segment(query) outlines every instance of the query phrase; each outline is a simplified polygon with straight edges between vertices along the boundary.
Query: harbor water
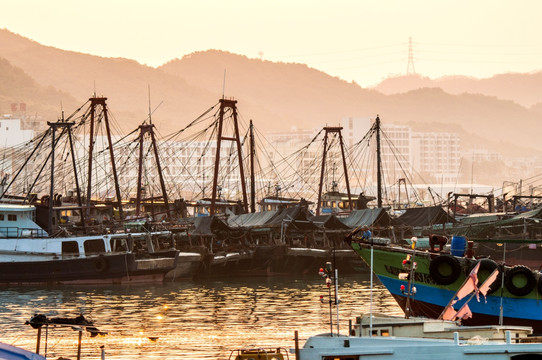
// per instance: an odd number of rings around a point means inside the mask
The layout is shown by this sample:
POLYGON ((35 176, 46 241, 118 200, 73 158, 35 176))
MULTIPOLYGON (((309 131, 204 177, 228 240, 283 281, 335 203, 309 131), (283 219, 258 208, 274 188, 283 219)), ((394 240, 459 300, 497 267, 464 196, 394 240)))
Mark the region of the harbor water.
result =
MULTIPOLYGON (((36 350, 37 330, 24 323, 35 314, 44 314, 48 317, 75 317, 81 314, 93 321, 100 330, 109 332, 106 336, 91 337, 84 332, 81 351, 83 359, 99 359, 102 345, 107 359, 228 359, 232 350, 240 348, 267 347, 294 348, 294 331, 298 330, 301 343, 310 336, 330 332, 330 313, 329 294, 334 297, 334 289, 326 287, 324 280, 316 274, 311 276, 198 280, 163 284, 128 286, 77 286, 4 288, 0 290, 1 311, 0 316, 1 330, 0 341, 30 350, 36 350)), ((339 278, 339 332, 344 334, 348 333, 348 321, 370 310, 370 277, 367 273, 339 278)), ((68 328, 50 328, 42 330, 40 353, 52 359, 63 357, 76 359, 78 332, 68 328)), ((373 290, 373 311, 396 315, 403 313, 382 285, 375 278, 373 290)), ((337 311, 332 307, 333 332, 336 332, 337 311)))

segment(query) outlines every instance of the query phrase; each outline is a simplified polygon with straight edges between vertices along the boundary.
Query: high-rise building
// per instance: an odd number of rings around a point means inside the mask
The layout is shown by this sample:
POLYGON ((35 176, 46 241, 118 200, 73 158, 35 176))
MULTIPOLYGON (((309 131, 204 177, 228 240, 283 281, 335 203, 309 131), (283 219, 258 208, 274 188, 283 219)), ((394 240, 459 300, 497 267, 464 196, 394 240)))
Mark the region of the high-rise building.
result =
POLYGON ((436 180, 443 183, 453 183, 457 181, 459 173, 459 169, 461 156, 460 151, 460 140, 458 135, 454 133, 438 132, 413 132, 411 141, 412 152, 417 155, 412 157, 413 162, 413 166, 417 171, 429 174, 436 180))

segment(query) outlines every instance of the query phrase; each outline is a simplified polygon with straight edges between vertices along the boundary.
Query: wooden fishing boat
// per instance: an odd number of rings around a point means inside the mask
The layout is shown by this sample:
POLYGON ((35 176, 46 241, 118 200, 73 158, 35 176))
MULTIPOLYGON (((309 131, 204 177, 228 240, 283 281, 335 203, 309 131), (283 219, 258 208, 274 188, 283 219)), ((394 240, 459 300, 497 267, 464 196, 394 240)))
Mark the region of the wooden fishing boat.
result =
MULTIPOLYGON (((420 250, 393 245, 382 245, 353 239, 349 236, 347 240, 356 253, 366 262, 399 305, 408 315, 425 317, 434 319, 438 318, 478 263, 480 267, 477 273, 478 283, 484 282, 495 269, 499 269, 499 276, 489 289, 487 296, 479 301, 472 301, 468 304, 473 317, 464 320, 465 325, 495 325, 500 324, 532 327, 535 334, 542 334, 542 305, 539 300, 542 293, 542 282, 539 278, 539 274, 525 266, 519 265, 510 267, 501 265, 489 258, 476 258, 467 255, 455 256, 447 252, 420 250), (415 271, 409 272, 406 267, 414 265, 415 271)), ((457 307, 461 307, 467 300, 463 299, 457 302, 457 307)))

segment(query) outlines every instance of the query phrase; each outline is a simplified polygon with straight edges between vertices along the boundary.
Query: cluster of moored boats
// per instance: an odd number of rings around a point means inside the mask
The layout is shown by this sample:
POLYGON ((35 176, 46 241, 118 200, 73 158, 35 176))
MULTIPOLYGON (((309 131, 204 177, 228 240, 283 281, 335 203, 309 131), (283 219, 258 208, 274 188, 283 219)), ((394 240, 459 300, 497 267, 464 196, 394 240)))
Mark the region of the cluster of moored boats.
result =
MULTIPOLYGON (((292 351, 299 360, 311 359, 408 358, 433 359, 437 354, 443 358, 542 359, 542 347, 532 335, 542 334, 542 313, 539 302, 542 292, 542 282, 539 271, 542 234, 542 209, 515 213, 504 212, 458 217, 438 206, 411 208, 393 214, 383 207, 368 209, 366 198, 356 211, 350 193, 327 212, 314 216, 305 200, 271 199, 275 207, 268 211, 248 212, 246 202, 240 205, 245 211, 236 211, 240 204, 224 202, 222 210, 213 187, 213 199, 200 202, 206 216, 188 217, 184 201, 169 203, 165 189, 161 197, 142 198, 142 182, 139 177, 134 218, 124 216, 117 182, 117 201, 92 202, 89 190, 85 204, 77 186, 77 194, 64 197, 55 194, 51 176, 51 193, 40 198, 7 196, 4 188, 0 208, 0 283, 13 285, 34 284, 75 284, 157 282, 182 280, 208 276, 263 276, 317 273, 321 264, 328 262, 342 274, 372 269, 410 319, 423 319, 407 322, 386 318, 373 327, 375 318, 371 313, 368 327, 361 321, 349 329, 348 335, 333 334, 311 337, 302 349, 297 345, 292 351), (164 220, 154 221, 147 213, 163 214, 164 220)), ((250 349, 231 353, 237 359, 282 359, 284 355, 279 350, 265 351, 250 349)), ((105 98, 91 98, 93 106, 103 104, 105 113, 105 98)), ((220 105, 234 108, 234 102, 222 99, 220 105)), ((150 124, 141 129, 142 133, 152 131, 150 124)), ((58 122, 57 127, 69 127, 70 123, 58 122)), ((318 210, 324 205, 319 193, 318 210)), ((88 179, 93 177, 89 164, 88 179)))

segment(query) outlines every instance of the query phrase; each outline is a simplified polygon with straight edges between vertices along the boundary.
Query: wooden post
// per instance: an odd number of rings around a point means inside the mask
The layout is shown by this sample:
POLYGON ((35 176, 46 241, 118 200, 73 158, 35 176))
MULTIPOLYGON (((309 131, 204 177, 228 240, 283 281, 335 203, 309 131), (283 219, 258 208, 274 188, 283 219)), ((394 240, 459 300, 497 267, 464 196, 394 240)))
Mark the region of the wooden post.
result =
POLYGON ((40 345, 41 333, 41 327, 39 327, 38 330, 37 338, 36 349, 36 354, 39 354, 40 345))
POLYGON ((300 355, 299 352, 299 343, 298 332, 296 329, 295 334, 295 359, 298 360, 299 360, 300 355))
POLYGON ((78 360, 82 359, 81 358, 81 352, 82 334, 82 329, 79 330, 78 341, 77 359, 78 360))

